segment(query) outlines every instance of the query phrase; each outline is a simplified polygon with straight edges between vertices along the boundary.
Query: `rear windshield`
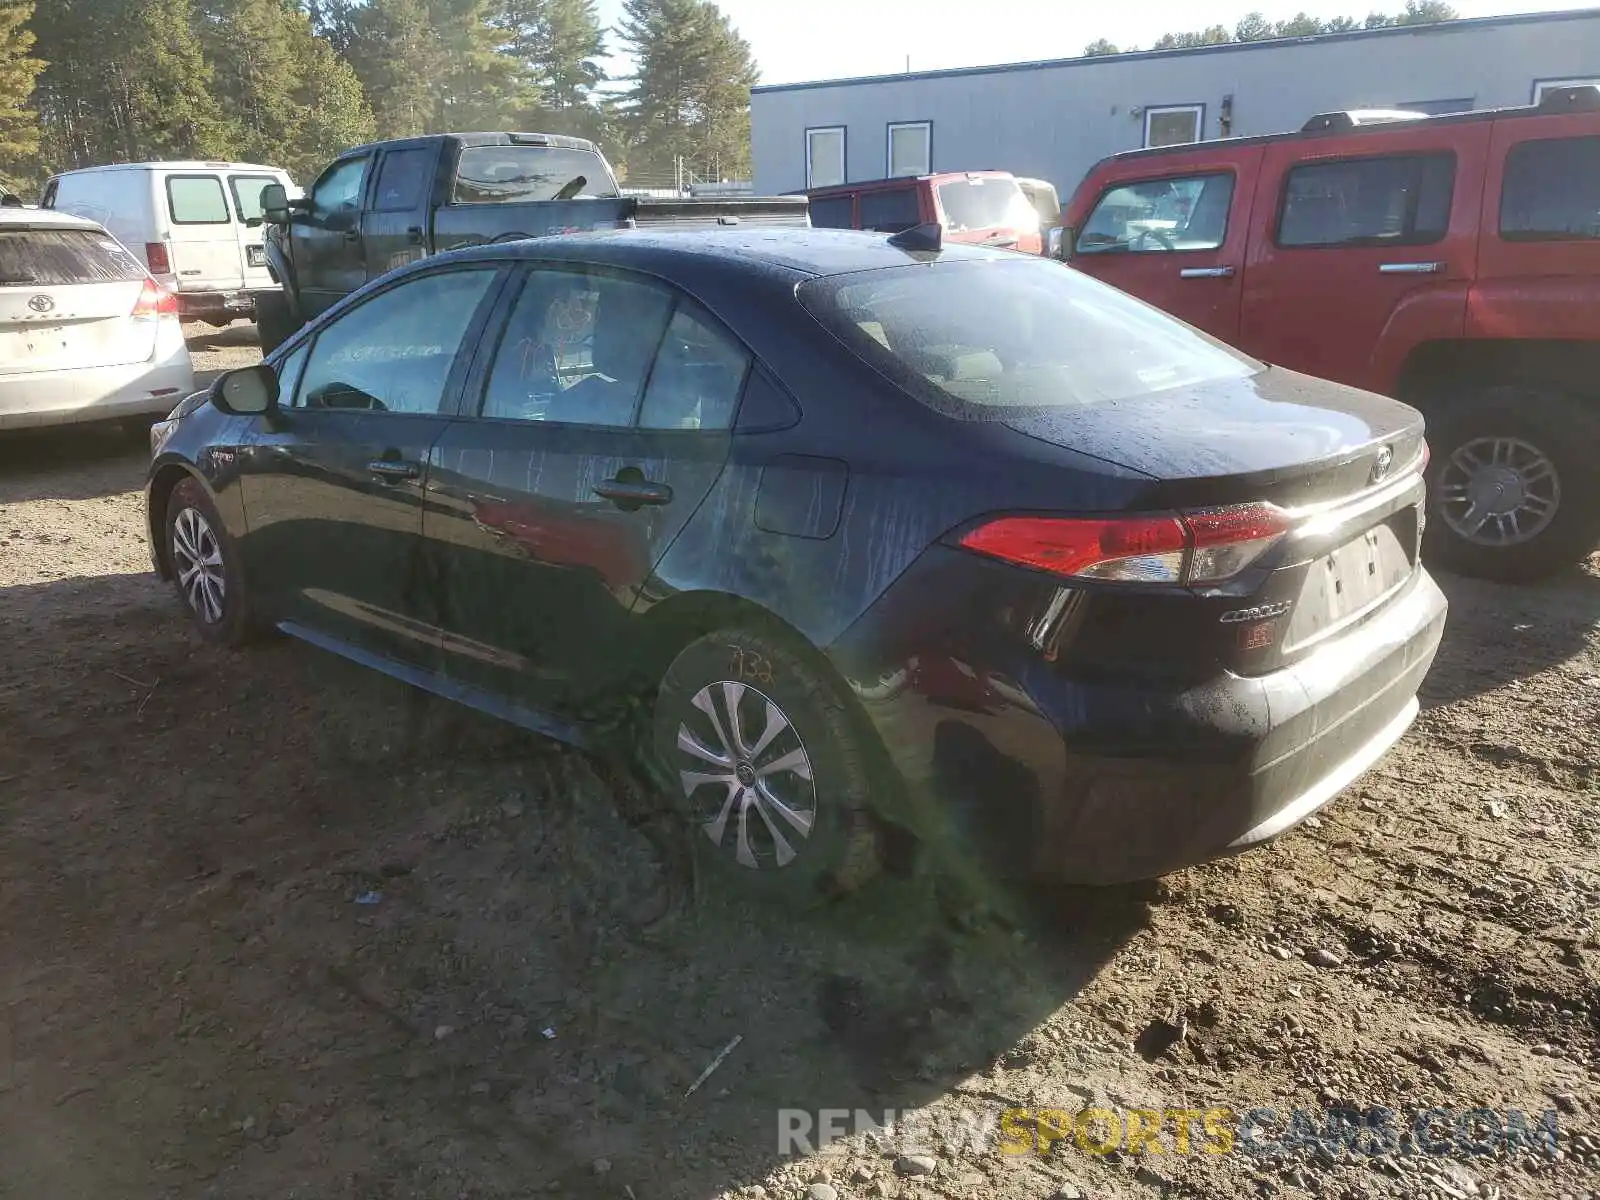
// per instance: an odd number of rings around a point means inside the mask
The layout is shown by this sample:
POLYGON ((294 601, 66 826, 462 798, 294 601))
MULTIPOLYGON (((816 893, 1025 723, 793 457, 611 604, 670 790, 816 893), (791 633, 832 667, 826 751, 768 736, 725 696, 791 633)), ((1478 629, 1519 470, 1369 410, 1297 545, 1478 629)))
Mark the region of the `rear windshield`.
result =
POLYGON ((506 145, 463 148, 458 162, 454 195, 455 203, 503 203, 553 200, 561 193, 568 198, 587 197, 612 198, 618 194, 602 158, 595 152, 568 148, 506 145))
POLYGON ((235 175, 229 177, 229 185, 233 195, 235 210, 240 221, 247 222, 260 219, 262 215, 261 193, 265 187, 281 181, 273 176, 235 175))
POLYGON ((1262 370, 1261 365, 1152 307, 1079 272, 1047 260, 1019 256, 1013 259, 915 265, 814 279, 800 288, 803 305, 857 354, 922 401, 949 415, 973 420, 1010 418, 1022 411, 1104 404, 1170 389, 1244 377, 1262 370))
POLYGON ((956 233, 1000 227, 1021 231, 1038 231, 1039 217, 1014 179, 1000 176, 979 176, 938 184, 937 190, 946 228, 956 233))
POLYGON ((35 286, 140 281, 146 277, 146 268, 108 234, 99 231, 70 229, 66 230, 0 230, 0 286, 35 286))

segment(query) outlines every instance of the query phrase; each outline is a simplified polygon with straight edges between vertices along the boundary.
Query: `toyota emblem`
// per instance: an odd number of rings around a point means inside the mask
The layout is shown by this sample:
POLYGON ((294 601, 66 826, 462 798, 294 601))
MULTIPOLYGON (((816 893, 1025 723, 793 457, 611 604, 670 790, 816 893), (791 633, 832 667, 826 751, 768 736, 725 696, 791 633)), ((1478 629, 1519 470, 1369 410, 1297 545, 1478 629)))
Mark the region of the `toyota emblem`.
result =
POLYGON ((1384 445, 1378 452, 1371 473, 1371 482, 1376 483, 1384 479, 1389 473, 1392 467, 1394 456, 1392 446, 1384 445))
POLYGON ((43 294, 38 294, 29 299, 28 306, 31 310, 37 313, 47 313, 54 309, 55 303, 51 297, 43 294))

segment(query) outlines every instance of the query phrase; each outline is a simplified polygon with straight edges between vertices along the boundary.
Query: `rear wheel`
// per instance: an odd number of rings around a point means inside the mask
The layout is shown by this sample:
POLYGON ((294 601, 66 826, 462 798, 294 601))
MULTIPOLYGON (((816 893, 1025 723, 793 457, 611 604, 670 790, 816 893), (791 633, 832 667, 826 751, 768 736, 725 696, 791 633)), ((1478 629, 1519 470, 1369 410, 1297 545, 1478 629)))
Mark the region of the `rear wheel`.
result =
POLYGON ((270 353, 290 337, 300 326, 286 294, 281 291, 261 293, 256 299, 256 321, 262 354, 270 353))
POLYGON ((726 628, 691 642, 671 663, 656 694, 652 740, 659 778, 682 814, 697 855, 741 890, 768 894, 801 905, 848 893, 876 874, 880 863, 878 826, 871 813, 874 753, 869 736, 855 722, 836 684, 809 651, 770 634, 745 628, 726 628))
POLYGON ((1546 576, 1578 561, 1600 538, 1600 474, 1593 462, 1600 449, 1600 417, 1572 397, 1532 388, 1499 385, 1458 403, 1441 405, 1430 416, 1429 518, 1426 547, 1432 561, 1465 574, 1511 582, 1531 581, 1546 576))

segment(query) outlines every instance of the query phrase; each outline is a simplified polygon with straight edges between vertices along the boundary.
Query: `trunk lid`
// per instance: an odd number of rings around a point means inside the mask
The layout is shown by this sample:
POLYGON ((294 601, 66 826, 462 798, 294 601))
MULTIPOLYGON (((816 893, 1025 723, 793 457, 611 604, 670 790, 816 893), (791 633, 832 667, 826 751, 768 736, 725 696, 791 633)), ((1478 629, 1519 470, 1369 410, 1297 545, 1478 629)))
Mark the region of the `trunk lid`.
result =
POLYGON ((146 271, 120 244, 102 231, 73 227, 8 228, 0 232, 0 376, 67 369, 119 366, 147 360, 154 353, 158 322, 132 318, 145 285, 146 271))

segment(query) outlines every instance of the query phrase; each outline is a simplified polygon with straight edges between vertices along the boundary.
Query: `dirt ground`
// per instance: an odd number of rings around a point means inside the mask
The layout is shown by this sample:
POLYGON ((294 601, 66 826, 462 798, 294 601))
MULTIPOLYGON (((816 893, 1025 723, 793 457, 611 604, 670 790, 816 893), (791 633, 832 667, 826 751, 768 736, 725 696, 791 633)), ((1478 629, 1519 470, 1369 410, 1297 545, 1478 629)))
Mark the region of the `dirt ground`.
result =
MULTIPOLYGON (((82 432, 0 440, 0 1106, 0 1195, 22 1197, 433 1198, 976 1197, 1595 1197, 1600 1180, 1600 560, 1544 586, 1522 590, 1445 577, 1453 614, 1418 724, 1393 754, 1312 822, 1261 851, 1136 888, 1041 895, 1027 929, 942 932, 917 884, 889 881, 822 913, 780 914, 708 896, 670 909, 674 878, 652 841, 625 819, 608 766, 439 703, 287 639, 236 654, 201 644, 149 569, 140 507, 145 447, 123 436, 82 432), (1027 1139, 1038 1109, 1305 1109, 1340 1107, 1556 1112, 1557 1151, 1368 1156, 1291 1146, 1273 1154, 1182 1152, 1171 1122, 1144 1152, 1095 1153, 1100 1133, 1023 1155, 950 1132, 1000 1120, 1027 1139), (879 1137, 857 1132, 807 1156, 780 1153, 780 1110, 919 1111, 929 1122, 879 1137), (690 1087, 736 1036, 740 1040, 699 1088, 690 1087)), ((198 367, 212 371, 254 358, 253 330, 243 325, 195 339, 198 367)))

